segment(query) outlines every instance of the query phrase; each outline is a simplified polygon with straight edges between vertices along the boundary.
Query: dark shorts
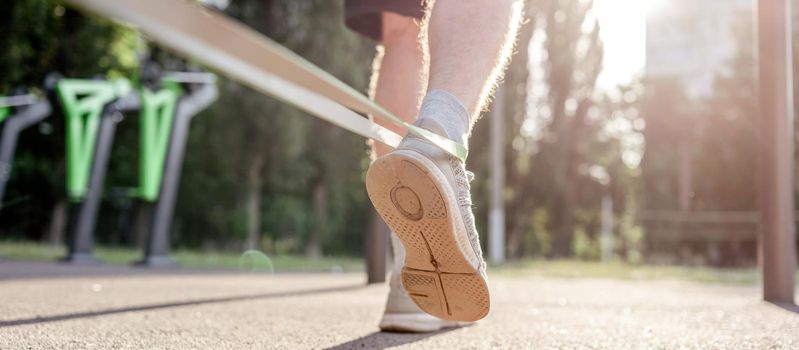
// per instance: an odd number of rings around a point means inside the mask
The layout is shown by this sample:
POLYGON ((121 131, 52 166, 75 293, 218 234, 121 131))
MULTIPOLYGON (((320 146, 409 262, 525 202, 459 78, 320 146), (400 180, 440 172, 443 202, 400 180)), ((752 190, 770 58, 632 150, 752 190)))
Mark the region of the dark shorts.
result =
POLYGON ((382 12, 392 12, 403 16, 415 18, 422 18, 424 11, 423 0, 345 0, 345 23, 351 29, 359 33, 375 40, 380 41, 382 32, 382 12))

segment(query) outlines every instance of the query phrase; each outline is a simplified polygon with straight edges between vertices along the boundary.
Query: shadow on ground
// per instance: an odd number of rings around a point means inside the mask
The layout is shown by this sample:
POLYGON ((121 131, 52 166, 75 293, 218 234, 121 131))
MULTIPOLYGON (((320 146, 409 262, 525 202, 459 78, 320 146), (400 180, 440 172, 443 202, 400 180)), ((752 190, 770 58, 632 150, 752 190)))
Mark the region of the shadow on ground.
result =
POLYGON ((26 280, 83 277, 105 277, 114 278, 134 276, 159 275, 196 275, 221 274, 228 275, 232 273, 251 274, 251 272, 227 269, 207 269, 176 267, 147 268, 133 265, 115 265, 98 262, 94 263, 84 263, 72 264, 59 261, 47 262, 36 262, 5 260, 0 256, 0 282, 9 280, 26 279, 26 280))
POLYGON ((774 303, 769 303, 776 306, 786 311, 794 313, 799 314, 799 305, 798 305, 791 303, 783 303, 778 302, 774 303))
POLYGON ((390 348, 423 340, 424 339, 449 332, 458 328, 449 328, 443 330, 427 333, 403 333, 381 332, 375 332, 335 346, 324 349, 326 350, 366 349, 383 349, 390 348))
POLYGON ((26 318, 3 321, 0 321, 0 328, 43 323, 62 321, 74 319, 96 317, 115 314, 146 311, 161 309, 208 304, 221 303, 274 298, 302 296, 349 291, 365 288, 365 285, 359 284, 358 285, 293 291, 254 294, 224 297, 198 299, 163 303, 149 304, 116 308, 52 315, 38 316, 34 318, 26 318))

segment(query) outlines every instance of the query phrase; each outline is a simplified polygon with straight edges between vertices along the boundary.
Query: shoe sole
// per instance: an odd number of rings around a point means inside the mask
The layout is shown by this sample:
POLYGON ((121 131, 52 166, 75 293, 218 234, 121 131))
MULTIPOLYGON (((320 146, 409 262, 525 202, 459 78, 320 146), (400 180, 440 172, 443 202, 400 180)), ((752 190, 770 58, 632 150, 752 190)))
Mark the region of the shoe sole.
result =
POLYGON ((448 328, 458 327, 470 324, 457 321, 445 320, 436 318, 428 314, 419 312, 411 314, 385 314, 382 318, 379 325, 380 331, 392 332, 415 333, 424 333, 433 332, 448 328))
POLYGON ((442 319, 458 321, 476 321, 486 316, 490 307, 489 291, 486 281, 478 270, 479 262, 469 241, 454 192, 443 173, 426 157, 412 150, 396 150, 378 159, 370 166, 366 176, 366 185, 369 196, 377 211, 402 242, 407 254, 401 274, 402 285, 416 305, 424 311, 442 319))

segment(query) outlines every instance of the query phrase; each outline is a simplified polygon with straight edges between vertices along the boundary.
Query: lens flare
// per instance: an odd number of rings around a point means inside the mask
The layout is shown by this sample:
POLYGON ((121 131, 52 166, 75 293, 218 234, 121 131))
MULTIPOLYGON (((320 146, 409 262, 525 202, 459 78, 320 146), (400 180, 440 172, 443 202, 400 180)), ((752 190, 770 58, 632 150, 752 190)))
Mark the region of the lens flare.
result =
POLYGON ((238 260, 239 269, 244 271, 253 272, 261 272, 274 273, 274 267, 270 258, 264 253, 253 249, 243 251, 238 260))

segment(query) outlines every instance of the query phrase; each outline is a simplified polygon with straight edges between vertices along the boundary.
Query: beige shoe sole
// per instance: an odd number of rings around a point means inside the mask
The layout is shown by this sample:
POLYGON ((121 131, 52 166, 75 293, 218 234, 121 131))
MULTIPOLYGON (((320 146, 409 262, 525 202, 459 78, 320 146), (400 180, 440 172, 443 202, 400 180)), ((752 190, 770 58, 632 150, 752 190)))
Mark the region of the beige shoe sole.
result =
POLYGON ((416 305, 425 312, 443 319, 461 321, 476 321, 486 316, 491 305, 487 283, 478 269, 480 262, 469 242, 454 191, 441 171, 425 156, 410 150, 397 150, 376 160, 370 167, 366 176, 366 185, 369 196, 377 211, 402 242, 406 251, 405 263, 401 275, 402 285, 416 305))

